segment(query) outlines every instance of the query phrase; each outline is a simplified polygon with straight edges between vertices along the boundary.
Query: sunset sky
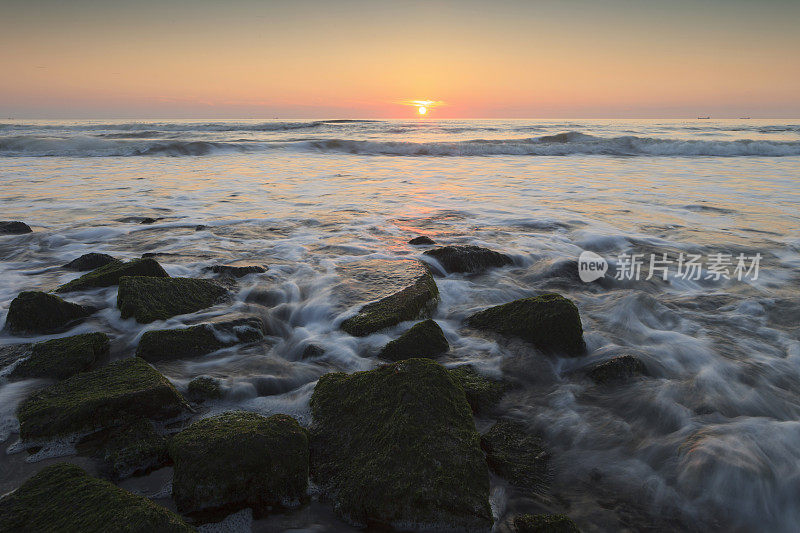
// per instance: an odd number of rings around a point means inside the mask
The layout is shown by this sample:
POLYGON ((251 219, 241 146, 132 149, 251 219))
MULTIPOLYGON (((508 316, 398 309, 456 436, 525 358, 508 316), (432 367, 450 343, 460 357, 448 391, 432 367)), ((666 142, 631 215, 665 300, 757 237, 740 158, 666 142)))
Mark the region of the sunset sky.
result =
POLYGON ((0 0, 0 117, 5 118, 273 118, 408 117, 416 113, 407 101, 428 100, 442 102, 427 114, 437 117, 692 117, 696 116, 800 118, 800 0, 745 0, 489 1, 220 1, 0 0))

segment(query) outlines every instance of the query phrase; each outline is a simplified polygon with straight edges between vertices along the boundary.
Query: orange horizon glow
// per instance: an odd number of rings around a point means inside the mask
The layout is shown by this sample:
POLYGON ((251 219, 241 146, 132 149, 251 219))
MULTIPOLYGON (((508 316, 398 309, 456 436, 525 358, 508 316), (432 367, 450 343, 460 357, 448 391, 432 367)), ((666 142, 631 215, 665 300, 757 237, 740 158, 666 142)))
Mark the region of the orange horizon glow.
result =
POLYGON ((793 26, 800 17, 800 2, 766 0, 758 5, 720 0, 705 0, 704 7, 674 3, 641 2, 636 8, 621 0, 600 3, 576 0, 529 2, 506 0, 462 10, 450 2, 416 2, 400 5, 343 0, 334 5, 310 0, 263 2, 235 0, 224 5, 201 0, 188 4, 175 0, 116 3, 9 0, 0 23, 0 47, 15 52, 0 55, 0 117, 155 117, 377 118, 433 115, 437 118, 658 117, 800 117, 800 67, 792 50, 800 50, 800 36, 793 26), (409 12, 426 12, 412 27, 405 23, 409 12), (439 100, 405 100, 422 96, 439 100))

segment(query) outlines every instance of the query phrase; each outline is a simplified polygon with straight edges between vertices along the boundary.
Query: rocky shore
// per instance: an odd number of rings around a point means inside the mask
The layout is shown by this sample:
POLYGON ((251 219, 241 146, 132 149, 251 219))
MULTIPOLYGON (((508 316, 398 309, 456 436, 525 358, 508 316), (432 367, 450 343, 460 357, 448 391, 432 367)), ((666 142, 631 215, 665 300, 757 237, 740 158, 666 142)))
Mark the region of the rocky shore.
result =
MULTIPOLYGON (((431 262, 408 261, 391 292, 365 302, 338 326, 346 333, 359 338, 407 322, 412 325, 373 354, 374 369, 354 373, 330 372, 318 378, 311 399, 311 421, 305 426, 288 414, 263 415, 235 410, 207 417, 205 408, 227 394, 215 378, 199 375, 180 391, 151 364, 197 357, 225 348, 261 343, 271 331, 259 317, 233 317, 186 327, 149 330, 140 337, 135 353, 109 362, 109 336, 99 331, 0 348, 0 373, 7 380, 41 378, 42 385, 18 407, 20 447, 33 451, 51 439, 68 438, 80 453, 97 461, 102 480, 71 464, 61 463, 45 468, 0 500, 0 531, 188 531, 242 509, 251 509, 257 517, 302 507, 315 494, 347 522, 358 527, 411 530, 490 531, 500 518, 490 503, 490 476, 535 495, 548 495, 551 457, 542 440, 521 421, 499 416, 494 408, 514 383, 485 376, 469 364, 446 368, 438 360, 451 349, 443 329, 431 317, 440 299, 436 278, 451 272, 478 275, 485 270, 514 266, 509 255, 475 246, 441 246, 425 251, 431 262), (145 474, 166 465, 173 466, 172 495, 177 513, 115 486, 120 480, 145 474), (476 430, 475 415, 494 422, 482 435, 476 430)), ((206 279, 171 277, 153 257, 125 262, 95 252, 75 259, 62 268, 87 273, 49 292, 24 291, 11 303, 5 326, 14 335, 63 332, 98 312, 113 312, 144 324, 225 304, 231 287, 239 278, 269 272, 261 266, 210 268, 219 277, 206 279), (74 294, 117 285, 116 309, 100 309, 69 301, 74 294)), ((462 326, 493 338, 525 343, 544 357, 577 357, 586 351, 579 308, 560 294, 546 293, 488 308, 467 317, 462 326)), ((620 356, 583 369, 577 379, 590 379, 603 386, 647 374, 641 362, 633 356, 620 356)), ((553 514, 521 514, 505 519, 503 527, 519 533, 579 531, 567 515, 553 514)), ((302 357, 319 357, 322 349, 309 344, 302 357)), ((416 246, 435 246, 432 240, 419 236, 410 242, 416 246)), ((21 233, 20 223, 3 223, 3 231, 21 233)))

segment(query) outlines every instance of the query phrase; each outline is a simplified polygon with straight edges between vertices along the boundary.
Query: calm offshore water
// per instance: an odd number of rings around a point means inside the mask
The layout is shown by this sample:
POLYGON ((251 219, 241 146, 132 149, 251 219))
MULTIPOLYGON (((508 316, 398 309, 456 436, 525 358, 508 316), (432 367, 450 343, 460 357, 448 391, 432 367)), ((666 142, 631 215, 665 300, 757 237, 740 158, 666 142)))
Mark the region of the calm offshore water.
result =
MULTIPOLYGON (((241 408, 263 413, 286 412, 308 423, 308 402, 315 380, 326 371, 367 369, 375 365, 374 351, 409 325, 362 339, 349 338, 335 326, 351 309, 335 301, 348 265, 367 260, 420 257, 405 241, 423 233, 444 244, 478 244, 511 254, 517 265, 478 276, 451 275, 437 280, 443 298, 435 316, 453 346, 445 365, 472 362, 488 375, 503 376, 519 385, 500 405, 504 414, 524 421, 547 442, 553 458, 552 499, 535 499, 495 479, 492 500, 499 517, 518 511, 566 511, 586 532, 644 527, 792 531, 800 520, 800 165, 800 121, 758 120, 719 121, 445 120, 404 121, 350 121, 0 122, 0 196, 3 220, 22 220, 34 227, 34 234, 0 237, 0 321, 17 292, 27 289, 49 290, 77 275, 55 268, 88 251, 105 252, 127 260, 154 251, 170 275, 204 276, 203 267, 216 263, 269 264, 268 274, 242 279, 234 304, 146 326, 118 319, 114 287, 68 298, 102 303, 109 308, 69 333, 101 330, 113 335, 113 358, 131 356, 141 332, 239 311, 254 312, 243 300, 253 291, 271 290, 274 306, 261 310, 281 333, 257 348, 227 350, 201 358, 157 365, 179 388, 202 373, 223 378, 231 399, 211 411, 241 408), (473 310, 554 289, 578 302, 590 351, 581 359, 546 358, 521 345, 497 343, 463 328, 460 321, 473 310), (586 249, 612 260, 623 253, 762 254, 758 280, 639 281, 584 284, 575 278, 573 261, 586 249), (653 376, 628 385, 601 389, 570 373, 588 362, 623 353, 638 354, 653 376), (310 339, 328 350, 321 359, 301 361, 298 346, 310 339), (137 217, 164 217, 154 225, 139 225, 137 217)), ((11 490, 32 473, 71 448, 55 446, 30 463, 22 453, 6 453, 0 462, 0 492, 11 490)), ((0 381, 0 436, 14 452, 16 404, 41 383, 0 381)), ((323 507, 258 522, 255 528, 311 527, 348 529, 323 507)), ((168 470, 124 485, 151 494, 169 479, 168 470)), ((2 332, 0 344, 48 338, 21 339, 2 332)), ((487 429, 493 420, 478 419, 479 430, 487 429)))

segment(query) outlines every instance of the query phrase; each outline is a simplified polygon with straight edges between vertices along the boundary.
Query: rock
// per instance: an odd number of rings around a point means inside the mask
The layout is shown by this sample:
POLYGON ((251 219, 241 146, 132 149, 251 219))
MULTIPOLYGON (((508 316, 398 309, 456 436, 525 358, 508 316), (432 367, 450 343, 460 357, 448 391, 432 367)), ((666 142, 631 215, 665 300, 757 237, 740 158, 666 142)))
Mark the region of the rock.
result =
POLYGON ((122 319, 133 317, 140 323, 148 323, 158 320, 164 320, 173 316, 194 312, 211 306, 221 301, 227 293, 226 289, 217 284, 207 280, 188 278, 164 278, 136 276, 120 278, 117 305, 120 310, 122 319))
POLYGON ((196 225, 194 229, 196 231, 202 231, 208 229, 208 226, 201 224, 197 225, 196 225))
POLYGON ((525 427, 520 423, 509 420, 500 420, 485 434, 481 438, 481 446, 486 452, 486 459, 490 469, 516 486, 528 489, 541 490, 545 489, 548 483, 548 471, 549 455, 544 448, 541 440, 527 433, 525 427))
POLYGON ((109 337, 103 333, 89 333, 46 341, 24 346, 27 358, 22 361, 8 374, 11 379, 44 378, 61 380, 81 372, 87 371, 97 367, 108 358, 109 350, 109 337))
POLYGON ((14 334, 27 333, 52 333, 66 330, 70 326, 79 322, 94 312, 93 308, 68 302, 55 295, 37 291, 26 291, 19 294, 10 304, 5 326, 14 334))
POLYGON ((223 393, 220 381, 214 378, 205 376, 192 379, 188 385, 188 395, 190 400, 196 402, 203 402, 207 400, 220 399, 223 397, 223 393))
POLYGON ((580 533, 580 531, 575 523, 568 516, 561 514, 538 514, 536 515, 528 514, 519 515, 514 518, 514 526, 517 533, 580 533))
POLYGON ((100 472, 105 476, 116 482, 137 475, 144 475, 169 463, 166 438, 158 433, 150 420, 140 418, 124 422, 122 425, 98 432, 80 441, 77 446, 79 455, 88 455, 96 457, 100 463, 100 472))
POLYGON ((73 376, 35 393, 20 405, 17 412, 20 423, 20 436, 23 440, 49 438, 114 426, 132 418, 169 419, 180 415, 189 405, 167 379, 140 358, 133 357, 114 362, 98 369, 73 376))
POLYGON ((169 276, 157 261, 148 258, 132 260, 128 262, 114 261, 92 271, 57 288, 55 292, 61 293, 80 290, 117 285, 123 276, 143 276, 168 278, 169 276))
POLYGON ((325 352, 324 348, 313 344, 308 344, 303 350, 301 355, 301 359, 305 360, 322 356, 325 352))
POLYGON ((577 306, 571 301, 557 294, 546 294, 536 297, 522 299, 490 308, 470 316, 467 320, 467 325, 473 328, 490 331, 506 336, 518 337, 531 343, 542 351, 563 353, 570 356, 579 356, 585 353, 585 346, 581 321, 577 306))
POLYGON ((416 245, 435 245, 436 243, 430 237, 424 236, 418 236, 408 241, 409 244, 416 245))
POLYGON ((463 365, 449 370, 451 377, 462 386, 467 400, 474 413, 480 413, 488 411, 498 403, 507 389, 507 385, 502 382, 489 379, 479 374, 472 365, 463 365))
POLYGON ((19 221, 0 221, 0 235, 15 235, 31 233, 32 229, 28 225, 23 222, 19 221))
POLYGON ((590 366, 586 373, 590 379, 599 384, 623 383, 637 376, 646 374, 646 369, 643 363, 636 357, 632 355, 621 355, 590 366))
POLYGON ((263 325, 260 319, 255 317, 250 317, 230 321, 204 324, 184 328, 148 331, 143 334, 137 347, 136 355, 150 362, 162 360, 180 359, 204 355, 234 344, 258 341, 264 337, 263 325))
POLYGON ((264 273, 267 271, 264 267, 256 265, 246 266, 218 265, 214 265, 206 269, 218 274, 230 277, 239 278, 249 274, 260 273, 264 273))
POLYGON ((358 525, 372 524, 407 529, 446 529, 487 531, 493 525, 489 501, 489 478, 470 409, 462 390, 441 365, 428 359, 409 359, 355 374, 329 373, 319 379, 310 402, 313 419, 311 430, 311 466, 313 479, 331 498, 338 513, 358 525))
POLYGON ((449 344, 440 327, 435 321, 429 319, 418 323, 398 338, 388 343, 381 351, 378 356, 382 359, 394 361, 416 357, 433 358, 449 350, 449 344))
POLYGON ((97 253, 92 252, 83 255, 62 266, 66 269, 76 271, 85 271, 94 270, 114 262, 118 262, 119 260, 107 254, 97 253))
POLYGON ((307 490, 309 457, 308 432, 291 416, 278 414, 268 418, 250 412, 229 412, 196 422, 173 437, 169 444, 169 453, 174 463, 173 497, 180 511, 191 512, 207 509, 224 509, 231 512, 248 506, 261 515, 274 506, 285 506, 304 498, 307 490))
POLYGON ((341 325, 341 329, 354 336, 363 336, 395 325, 405 321, 430 316, 439 301, 439 291, 431 274, 424 266, 420 265, 416 269, 416 277, 412 284, 395 293, 363 306, 356 315, 345 320, 341 325))
POLYGON ((92 477, 79 467, 68 463, 59 463, 43 469, 24 483, 20 488, 0 499, 0 531, 57 532, 79 531, 84 532, 138 532, 157 531, 163 533, 188 533, 194 531, 180 516, 142 496, 135 495, 108 482, 92 477))
POLYGON ((141 219, 139 223, 142 224, 146 225, 153 224, 163 219, 163 217, 145 217, 141 219))
POLYGON ((446 246, 423 252, 424 254, 438 261, 447 273, 478 273, 492 267, 502 267, 513 263, 512 259, 507 255, 484 248, 473 246, 446 246))

